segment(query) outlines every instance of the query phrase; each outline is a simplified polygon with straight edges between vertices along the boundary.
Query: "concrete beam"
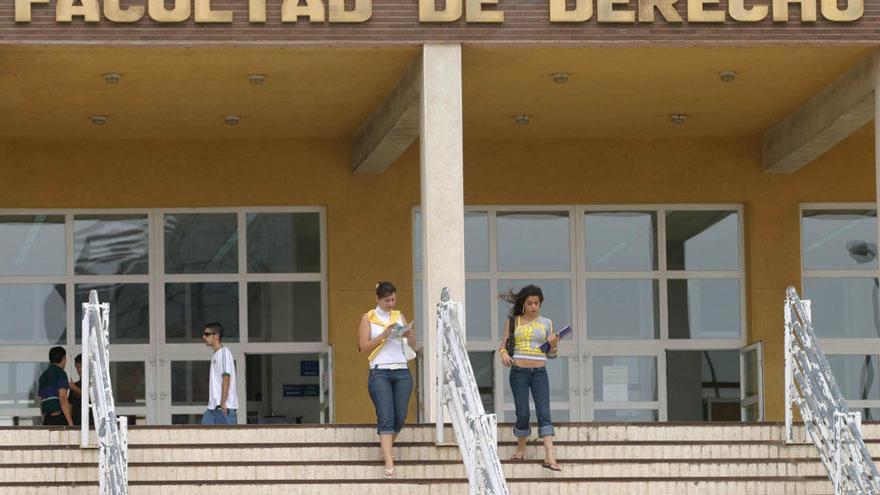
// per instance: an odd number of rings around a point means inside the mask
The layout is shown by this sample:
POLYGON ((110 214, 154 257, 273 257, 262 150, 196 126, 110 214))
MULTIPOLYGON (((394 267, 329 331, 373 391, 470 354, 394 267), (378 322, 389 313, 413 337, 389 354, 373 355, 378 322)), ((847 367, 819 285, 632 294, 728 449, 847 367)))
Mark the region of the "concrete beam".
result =
POLYGON ((420 101, 422 81, 422 57, 420 53, 409 65, 393 89, 388 93, 383 101, 365 120, 354 135, 352 147, 352 172, 379 174, 387 170, 416 139, 420 132, 420 101))
POLYGON ((771 173, 792 173, 807 165, 874 118, 874 86, 877 74, 878 55, 874 54, 841 76, 790 115, 766 132, 762 138, 762 170, 771 173))

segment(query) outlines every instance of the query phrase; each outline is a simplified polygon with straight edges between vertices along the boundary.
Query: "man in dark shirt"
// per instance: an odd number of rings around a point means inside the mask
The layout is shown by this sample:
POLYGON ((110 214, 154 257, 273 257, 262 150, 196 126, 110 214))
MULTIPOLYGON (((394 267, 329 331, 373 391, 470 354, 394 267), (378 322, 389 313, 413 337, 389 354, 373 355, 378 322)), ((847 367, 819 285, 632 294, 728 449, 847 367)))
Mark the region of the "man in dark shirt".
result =
MULTIPOLYGON (((73 361, 79 378, 77 382, 70 384, 69 402, 70 402, 72 414, 73 424, 77 426, 81 425, 82 389, 82 354, 78 354, 73 361)), ((91 428, 94 424, 94 421, 90 407, 89 414, 89 424, 91 428)))
POLYGON ((63 347, 57 346, 50 349, 49 356, 50 366, 39 376, 39 395, 41 399, 41 411, 43 419, 43 425, 73 425, 70 405, 68 399, 69 387, 69 381, 64 368, 66 364, 66 352, 63 347))

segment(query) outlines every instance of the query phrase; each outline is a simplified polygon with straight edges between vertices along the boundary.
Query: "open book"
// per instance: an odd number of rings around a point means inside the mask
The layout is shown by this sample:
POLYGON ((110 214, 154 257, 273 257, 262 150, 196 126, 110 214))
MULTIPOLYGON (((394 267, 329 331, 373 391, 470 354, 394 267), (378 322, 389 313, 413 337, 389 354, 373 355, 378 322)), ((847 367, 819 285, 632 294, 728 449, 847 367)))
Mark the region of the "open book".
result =
MULTIPOLYGON (((558 332, 560 339, 564 338, 567 334, 571 333, 572 328, 568 325, 558 332)), ((539 346, 543 352, 547 352, 549 350, 550 346, 549 342, 545 342, 539 346)))
POLYGON ((401 325, 400 323, 393 324, 395 325, 391 327, 391 331, 388 336, 389 339, 393 339, 402 338, 403 333, 404 333, 411 329, 413 325, 414 320, 405 325, 401 325))

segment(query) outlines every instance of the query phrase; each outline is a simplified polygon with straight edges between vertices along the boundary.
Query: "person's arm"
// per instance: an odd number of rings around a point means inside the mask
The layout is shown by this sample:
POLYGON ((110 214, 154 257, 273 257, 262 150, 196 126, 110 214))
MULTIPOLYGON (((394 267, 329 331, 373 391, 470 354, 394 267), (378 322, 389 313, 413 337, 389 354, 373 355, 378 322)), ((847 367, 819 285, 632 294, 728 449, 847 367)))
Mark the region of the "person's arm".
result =
MULTIPOLYGON (((416 344, 415 330, 412 326, 410 329, 403 333, 403 336, 406 337, 408 345, 415 350, 416 344)), ((403 325, 406 326, 407 322, 404 316, 401 315, 400 319, 403 325)))
POLYGON ((228 414, 227 413, 227 408, 226 404, 228 396, 231 379, 229 374, 224 373, 222 376, 221 395, 221 409, 224 415, 228 414))
POLYGON ((68 398, 69 388, 59 388, 58 391, 59 400, 63 415, 64 415, 67 421, 68 425, 73 426, 73 422, 71 412, 71 406, 68 398))
POLYGON ((546 354, 549 359, 555 359, 558 355, 558 344, 560 339, 559 334, 556 333, 551 320, 550 324, 550 328, 547 340, 550 346, 546 354))
POLYGON ((506 318, 504 324, 503 337, 501 342, 501 346, 498 352, 504 366, 512 366, 513 360, 511 356, 509 356, 507 351, 506 346, 507 341, 511 334, 512 329, 510 327, 510 319, 506 318))
POLYGON ((70 382, 69 384, 70 386, 70 390, 75 393, 82 397, 82 391, 80 387, 74 382, 70 382))
POLYGON ((369 320, 365 314, 362 318, 358 329, 359 337, 359 351, 360 353, 369 355, 375 348, 379 346, 390 333, 390 330, 394 323, 388 325, 382 333, 374 338, 371 338, 371 330, 369 320))

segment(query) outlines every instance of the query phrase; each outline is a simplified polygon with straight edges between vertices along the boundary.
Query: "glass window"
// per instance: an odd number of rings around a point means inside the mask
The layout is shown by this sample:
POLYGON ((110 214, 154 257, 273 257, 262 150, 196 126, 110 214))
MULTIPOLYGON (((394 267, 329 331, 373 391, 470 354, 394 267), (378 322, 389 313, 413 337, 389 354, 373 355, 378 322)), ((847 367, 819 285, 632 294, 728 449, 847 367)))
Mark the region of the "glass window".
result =
POLYGON ((165 272, 169 274, 198 273, 238 273, 238 248, 237 217, 236 213, 174 213, 164 215, 164 248, 165 272))
POLYGON ((669 337, 675 339, 739 339, 741 332, 741 314, 740 283, 738 279, 674 279, 668 281, 669 337))
POLYGON ((76 335, 77 343, 81 342, 82 303, 88 302, 90 290, 97 290, 100 303, 108 302, 110 306, 109 324, 111 344, 136 344, 149 342, 149 288, 147 283, 120 283, 118 284, 79 284, 75 286, 76 295, 75 306, 76 335))
POLYGON ((603 402, 654 401, 658 400, 657 385, 656 358, 652 356, 595 356, 593 360, 594 397, 596 401, 603 402))
MULTIPOLYGON (((465 307, 467 340, 484 341, 492 340, 491 315, 492 301, 492 297, 489 280, 470 279, 472 280, 466 280, 466 302, 465 307)), ((419 326, 424 329, 424 324, 419 326)))
POLYGON ((65 220, 63 215, 0 215, 0 275, 7 276, 32 275, 64 275, 66 270, 65 239, 65 220))
POLYGON ((122 275, 147 274, 149 270, 148 261, 148 220, 145 214, 115 215, 75 215, 74 220, 74 243, 75 275, 122 275))
POLYGON ((66 343, 66 290, 64 284, 13 284, 11 285, 0 285, 0 314, 4 315, 0 323, 0 344, 38 344, 57 345, 66 343))
POLYGON ((498 212, 496 218, 498 262, 498 270, 519 272, 534 271, 570 271, 570 224, 568 212, 534 211, 536 212, 498 212))
POLYGON ((658 280, 626 279, 622 280, 600 279, 589 279, 586 284, 587 330, 589 339, 659 339, 659 317, 658 280))
POLYGON ((666 223, 667 269, 672 270, 739 270, 739 236, 738 213, 734 211, 705 211, 684 210, 666 212, 666 223))
POLYGON ((218 282, 216 283, 170 283, 165 285, 165 330, 167 342, 202 342, 202 337, 204 325, 211 322, 219 322, 223 327, 223 342, 237 342, 239 338, 238 284, 233 282, 218 282))
POLYGON ((321 289, 320 282, 260 282, 248 284, 248 337, 250 342, 322 342, 322 333, 321 289))
POLYGON ((877 269, 877 222, 875 210, 804 210, 802 214, 803 265, 806 270, 838 269, 877 269))
POLYGON ((209 398, 209 382, 210 360, 204 361, 171 361, 171 397, 172 405, 202 405, 207 406, 209 398))
POLYGON ((319 273, 321 269, 320 221, 318 213, 253 213, 246 216, 248 271, 252 273, 319 273))
POLYGON ((320 356, 316 354, 247 354, 246 358, 248 379, 246 385, 247 403, 247 424, 282 424, 319 423, 321 418, 319 363, 320 356))
POLYGON ((144 362, 131 362, 115 361, 110 363, 111 383, 113 387, 114 402, 117 407, 131 407, 144 406, 146 402, 145 381, 145 366, 144 362))
MULTIPOLYGON (((571 322, 571 284, 569 279, 546 279, 542 280, 498 280, 498 295, 511 290, 518 290, 526 285, 533 284, 540 287, 544 296, 544 302, 540 311, 541 315, 551 319, 556 330, 560 330, 571 322)), ((503 329, 509 313, 511 306, 501 299, 497 299, 499 330, 499 339, 503 334, 503 329)), ((571 339, 574 333, 570 333, 564 340, 571 339)))
POLYGON ((474 373, 477 386, 485 412, 490 413, 494 413, 494 366, 495 352, 469 352, 468 354, 472 367, 474 373))
POLYGON ((880 368, 877 355, 828 355, 827 358, 833 374, 846 400, 880 400, 880 368))
POLYGON ((648 271, 657 269, 656 252, 656 213, 628 211, 610 212, 591 211, 585 214, 586 267, 588 271, 648 271))
POLYGON ((48 367, 48 363, 24 362, 0 362, 0 409, 19 409, 36 408, 40 406, 38 395, 38 381, 41 374, 48 367))
POLYGON ((841 277, 843 278, 804 278, 804 298, 812 300, 812 325, 818 337, 855 338, 877 338, 880 334, 880 311, 878 311, 878 282, 876 278, 841 277))
POLYGON ((667 351, 667 387, 668 421, 740 421, 740 377, 739 354, 738 350, 698 351, 667 351), (693 371, 697 369, 703 370, 699 376, 693 371))
POLYGON ((624 409, 599 409, 594 411, 594 420, 606 422, 654 422, 658 421, 658 410, 624 409))

